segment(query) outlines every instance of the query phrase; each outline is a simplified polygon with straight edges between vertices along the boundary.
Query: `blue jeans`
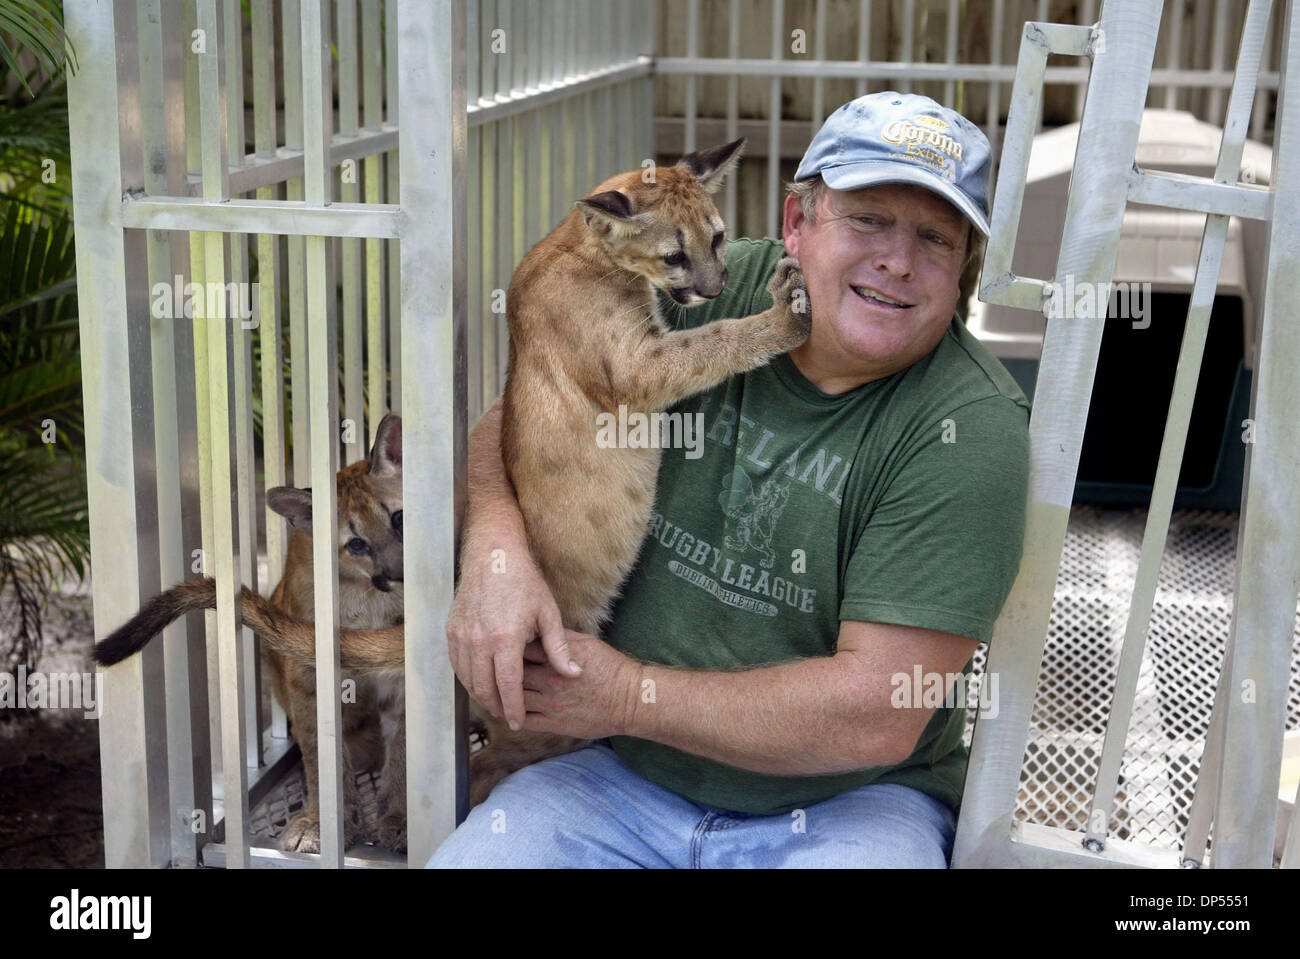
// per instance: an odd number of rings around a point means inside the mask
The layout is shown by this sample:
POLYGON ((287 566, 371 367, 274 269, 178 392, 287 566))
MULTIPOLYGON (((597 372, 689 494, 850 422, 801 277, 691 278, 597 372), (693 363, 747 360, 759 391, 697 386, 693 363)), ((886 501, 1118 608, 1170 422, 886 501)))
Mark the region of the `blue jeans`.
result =
POLYGON ((955 816, 946 805, 920 791, 897 784, 866 785, 792 813, 763 816, 703 807, 645 780, 623 764, 605 740, 520 770, 502 781, 435 853, 427 868, 545 868, 568 867, 631 868, 872 868, 885 867, 946 868, 955 832, 955 816))

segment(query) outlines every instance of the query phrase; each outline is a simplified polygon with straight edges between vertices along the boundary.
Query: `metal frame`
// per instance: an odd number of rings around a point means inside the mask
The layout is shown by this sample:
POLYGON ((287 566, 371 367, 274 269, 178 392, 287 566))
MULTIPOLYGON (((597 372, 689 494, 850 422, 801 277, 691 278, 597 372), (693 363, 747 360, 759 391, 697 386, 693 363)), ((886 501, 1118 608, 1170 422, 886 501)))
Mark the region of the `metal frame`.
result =
MULTIPOLYGON (((163 587, 203 571, 218 580, 218 608, 173 626, 141 656, 108 671, 102 725, 107 865, 392 865, 383 851, 344 857, 340 816, 341 756, 338 653, 334 473, 365 451, 386 408, 403 412, 408 596, 405 623, 415 636, 440 636, 452 598, 454 552, 463 505, 466 431, 503 387, 506 358, 505 316, 494 310, 517 262, 594 182, 652 155, 650 36, 613 29, 639 12, 633 1, 557 0, 550 17, 535 0, 256 0, 245 18, 238 0, 68 0, 67 31, 88 65, 69 81, 79 277, 85 390, 97 633, 123 622, 163 587), (256 385, 263 406, 264 484, 313 487, 320 765, 321 855, 288 855, 249 844, 247 814, 297 756, 279 704, 262 715, 260 663, 253 635, 239 623, 239 586, 270 590, 282 575, 288 535, 281 517, 257 513, 252 411, 256 385), (148 318, 153 284, 248 282, 250 247, 256 251, 259 289, 251 324, 237 323, 224 300, 189 323, 148 318), (246 150, 243 31, 252 37, 252 153, 246 150), (467 30, 485 40, 504 29, 505 50, 489 58, 464 41, 467 30), (400 124, 399 101, 416 117, 450 117, 450 123, 400 124), (290 378, 282 383, 280 334, 287 326, 290 378), (258 576, 259 527, 265 530, 266 579, 258 576), (344 376, 341 399, 333 372, 341 338, 344 376), (286 420, 293 422, 293 463, 286 464, 286 420), (284 90, 275 90, 275 53, 283 58, 284 90), (283 96, 283 143, 277 135, 277 97, 283 96), (263 362, 254 370, 253 335, 263 362)), ((422 865, 465 812, 465 757, 451 667, 436 641, 407 647, 408 861, 422 865)))
MULTIPOLYGON (((1047 283, 1013 275, 1010 264, 1048 52, 1093 56, 1055 283, 1104 288, 1112 279, 1124 210, 1129 201, 1208 211, 1206 224, 1101 760, 1086 833, 1017 822, 1013 813, 1030 717, 1077 470, 1105 314, 1105 296, 1067 305, 1067 320, 1048 323, 1030 432, 1032 464, 1025 551, 1019 576, 995 629, 987 669, 1000 674, 1003 698, 998 716, 977 722, 953 866, 1169 866, 1202 864, 1211 818, 1216 828, 1214 866, 1271 866, 1293 628, 1300 577, 1300 504, 1290 484, 1300 450, 1300 389, 1286 373, 1300 361, 1300 340, 1290 328, 1283 305, 1298 294, 1294 191, 1237 185, 1271 10, 1271 0, 1253 0, 1245 22, 1218 165, 1213 180, 1148 173, 1134 168, 1138 129, 1146 99, 1163 0, 1107 0, 1094 30, 1031 22, 1025 26, 980 294, 986 302, 1042 310, 1047 283), (1230 215, 1270 219, 1268 282, 1252 407, 1257 439, 1248 449, 1233 625, 1189 831, 1181 856, 1110 838, 1112 809, 1190 415, 1230 215)), ((1300 93, 1294 73, 1283 74, 1273 174, 1285 175, 1300 121, 1300 93)), ((1288 11, 1284 62, 1300 55, 1300 29, 1293 3, 1288 11)))

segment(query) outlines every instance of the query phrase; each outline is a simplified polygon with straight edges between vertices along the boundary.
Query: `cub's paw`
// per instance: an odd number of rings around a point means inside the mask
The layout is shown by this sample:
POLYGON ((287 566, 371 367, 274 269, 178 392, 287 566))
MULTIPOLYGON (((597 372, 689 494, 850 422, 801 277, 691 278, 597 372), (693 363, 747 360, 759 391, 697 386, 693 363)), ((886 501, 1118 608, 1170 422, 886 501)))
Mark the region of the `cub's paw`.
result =
POLYGON ((407 849, 407 826, 405 816, 399 812, 391 812, 385 814, 380 820, 378 827, 378 840, 380 845, 397 853, 405 853, 407 849))
POLYGON ((304 812, 292 818, 282 834, 280 844, 282 850, 290 852, 320 853, 320 825, 318 815, 304 812))
MULTIPOLYGON (((283 851, 319 854, 321 850, 319 813, 315 811, 300 813, 290 820, 281 836, 280 847, 283 851)), ((359 817, 346 814, 344 825, 344 850, 348 849, 366 837, 359 817)))
POLYGON ((780 327, 783 351, 795 348, 806 340, 811 330, 811 311, 804 278, 797 259, 793 257, 785 257, 777 262, 768 289, 773 299, 773 310, 780 312, 782 320, 780 327))

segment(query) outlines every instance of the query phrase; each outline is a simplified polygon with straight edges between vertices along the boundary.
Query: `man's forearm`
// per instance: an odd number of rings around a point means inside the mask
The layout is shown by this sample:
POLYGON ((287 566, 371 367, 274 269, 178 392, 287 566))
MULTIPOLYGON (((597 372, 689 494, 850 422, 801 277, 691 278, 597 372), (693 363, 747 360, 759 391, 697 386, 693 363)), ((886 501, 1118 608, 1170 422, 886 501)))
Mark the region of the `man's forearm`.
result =
POLYGON ((740 671, 685 670, 643 663, 627 733, 744 769, 776 775, 822 775, 896 763, 907 757, 915 743, 912 720, 890 705, 890 678, 866 672, 850 653, 740 671))
POLYGON ((527 544, 526 532, 516 495, 505 468, 501 452, 502 407, 499 400, 483 416, 470 435, 467 458, 468 488, 462 554, 482 549, 509 548, 527 544))

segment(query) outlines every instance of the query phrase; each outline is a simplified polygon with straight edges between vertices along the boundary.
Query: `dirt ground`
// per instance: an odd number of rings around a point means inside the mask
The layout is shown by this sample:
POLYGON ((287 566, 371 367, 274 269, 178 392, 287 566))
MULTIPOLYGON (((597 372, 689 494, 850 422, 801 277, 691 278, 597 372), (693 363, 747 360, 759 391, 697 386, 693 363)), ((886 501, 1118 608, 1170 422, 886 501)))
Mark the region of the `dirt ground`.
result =
MULTIPOLYGON (((0 709, 0 868, 103 868, 104 860, 98 720, 85 718, 81 709, 0 709)), ((35 668, 49 672, 86 672, 93 633, 89 585, 53 596, 46 615, 44 651, 35 668)))

